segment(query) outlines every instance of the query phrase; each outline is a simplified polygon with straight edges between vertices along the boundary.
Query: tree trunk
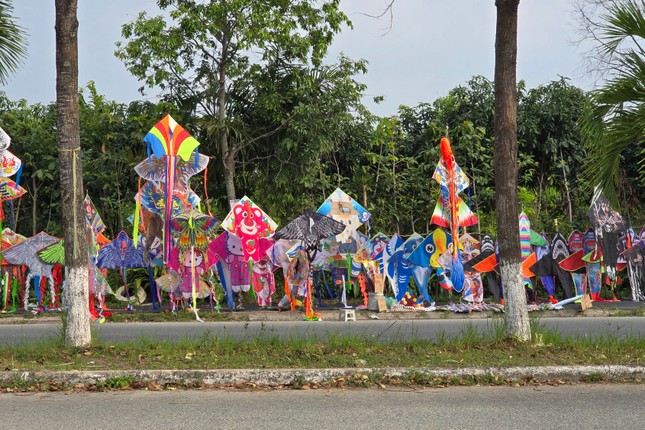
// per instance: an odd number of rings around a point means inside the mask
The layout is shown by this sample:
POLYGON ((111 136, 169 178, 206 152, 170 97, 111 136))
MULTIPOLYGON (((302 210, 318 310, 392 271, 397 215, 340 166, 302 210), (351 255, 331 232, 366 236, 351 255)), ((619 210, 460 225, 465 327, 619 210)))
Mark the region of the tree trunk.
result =
POLYGON ((518 153, 517 132, 517 98, 516 75, 517 41, 517 25, 519 0, 496 0, 497 14, 495 52, 495 169, 496 209, 500 264, 500 273, 504 283, 506 334, 510 337, 526 341, 530 340, 531 336, 526 300, 521 272, 521 256, 518 219, 517 182, 518 171, 517 160, 518 153))
MULTIPOLYGON (((231 207, 233 202, 236 198, 236 193, 234 180, 235 174, 235 149, 229 146, 229 135, 226 123, 226 101, 227 97, 226 90, 226 68, 224 54, 222 54, 219 70, 218 81, 218 93, 217 97, 218 111, 218 127, 220 135, 220 148, 224 170, 226 193, 227 191, 227 198, 231 207)), ((228 45, 228 39, 224 38, 222 42, 222 53, 226 52, 228 45)))
POLYGON ((83 203, 84 194, 82 176, 80 137, 80 120, 78 90, 78 39, 77 0, 55 0, 56 12, 56 61, 57 79, 56 83, 57 105, 57 120, 62 210, 62 226, 65 244, 66 281, 65 290, 65 310, 66 314, 65 345, 72 347, 88 347, 91 341, 90 322, 88 299, 88 257, 85 218, 83 203))

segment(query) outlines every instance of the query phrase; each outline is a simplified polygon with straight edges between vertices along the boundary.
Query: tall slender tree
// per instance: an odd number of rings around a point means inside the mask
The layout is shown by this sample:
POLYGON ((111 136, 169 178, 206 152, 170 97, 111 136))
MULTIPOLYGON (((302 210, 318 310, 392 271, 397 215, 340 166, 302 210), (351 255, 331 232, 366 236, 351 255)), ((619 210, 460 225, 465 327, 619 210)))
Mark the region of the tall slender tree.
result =
POLYGON ((495 50, 495 173, 496 209, 500 262, 500 271, 504 284, 506 315, 506 333, 510 337, 526 341, 530 340, 531 336, 526 300, 521 272, 521 255, 519 235, 518 216, 517 179, 518 174, 517 103, 516 65, 517 57, 517 28, 519 0, 496 0, 497 14, 495 50))
POLYGON ((87 235, 83 205, 84 193, 83 187, 80 138, 80 115, 78 85, 78 39, 77 0, 55 0, 56 12, 56 62, 57 80, 56 84, 57 104, 57 119, 61 193, 62 202, 64 209, 62 213, 62 226, 65 243, 66 278, 65 303, 67 318, 65 333, 65 342, 67 346, 78 347, 88 347, 91 341, 91 335, 89 323, 87 235))
POLYGON ((13 9, 12 2, 7 0, 0 0, 0 83, 6 84, 9 77, 21 64, 26 55, 26 46, 27 48, 26 34, 23 28, 17 24, 13 15, 13 9))

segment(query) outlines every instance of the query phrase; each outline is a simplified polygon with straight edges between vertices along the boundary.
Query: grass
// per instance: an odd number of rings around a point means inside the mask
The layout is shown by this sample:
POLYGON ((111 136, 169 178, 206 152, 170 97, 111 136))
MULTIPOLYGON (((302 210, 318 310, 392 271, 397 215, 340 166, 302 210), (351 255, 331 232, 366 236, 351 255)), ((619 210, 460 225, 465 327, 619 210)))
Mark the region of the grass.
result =
POLYGON ((563 338, 556 331, 543 329, 537 323, 533 330, 533 342, 521 343, 505 339, 501 323, 496 323, 492 334, 479 332, 474 326, 467 326, 458 337, 450 338, 440 334, 436 341, 415 340, 390 342, 335 335, 323 342, 309 337, 284 340, 269 334, 256 338, 239 339, 221 338, 209 335, 175 341, 140 339, 133 342, 107 343, 95 338, 90 349, 80 350, 64 347, 60 339, 10 347, 0 346, 0 369, 8 371, 65 370, 217 369, 236 368, 330 368, 431 367, 435 368, 567 365, 605 365, 609 364, 642 365, 645 361, 645 338, 618 339, 611 337, 589 338, 563 338))

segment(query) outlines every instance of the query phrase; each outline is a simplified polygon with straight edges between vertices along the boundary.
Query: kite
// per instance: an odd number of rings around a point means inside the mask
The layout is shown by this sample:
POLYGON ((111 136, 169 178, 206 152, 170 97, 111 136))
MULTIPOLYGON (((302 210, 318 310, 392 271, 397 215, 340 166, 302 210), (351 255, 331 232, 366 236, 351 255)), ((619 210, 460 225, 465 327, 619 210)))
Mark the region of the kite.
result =
POLYGON ((176 237, 177 249, 183 253, 182 263, 179 271, 182 276, 182 291, 185 297, 188 295, 192 297, 192 308, 198 321, 202 321, 197 314, 197 308, 196 301, 199 290, 199 275, 205 271, 206 265, 203 260, 207 250, 208 244, 208 238, 214 235, 216 228, 220 225, 218 220, 194 209, 191 209, 173 218, 171 222, 172 234, 176 237))
POLYGON ((424 239, 423 237, 415 233, 407 239, 403 246, 405 252, 402 259, 404 266, 408 265, 412 265, 412 277, 418 289, 418 291, 423 300, 431 304, 435 302, 429 293, 428 288, 428 283, 432 273, 432 269, 428 266, 415 265, 410 259, 411 254, 420 246, 424 239))
MULTIPOLYGON (((15 304, 18 296, 18 287, 17 283, 18 273, 20 269, 18 266, 14 266, 11 270, 14 275, 12 284, 10 289, 9 269, 4 271, 5 274, 2 279, 3 308, 2 313, 15 312, 16 308, 15 304), (9 300, 10 296, 12 304, 9 311, 9 300)), ((25 240, 26 237, 16 233, 9 228, 5 228, 2 232, 2 252, 11 247, 25 240)), ((9 264, 6 261, 2 260, 2 264, 3 268, 9 264)), ((0 260, 2 256, 0 252, 0 260)))
POLYGON ((617 280, 617 264, 618 256, 617 243, 620 236, 627 228, 627 224, 619 213, 612 208, 608 200, 602 193, 600 186, 596 186, 588 214, 595 233, 597 244, 603 249, 603 256, 602 260, 607 278, 610 284, 613 301, 618 301, 615 291, 617 280))
POLYGON ((266 238, 273 234, 276 230, 277 224, 253 202, 245 195, 241 200, 234 205, 229 213, 222 223, 222 228, 227 231, 237 236, 241 242, 244 257, 248 261, 258 261, 261 259, 259 242, 261 238, 266 238))
POLYGON ((361 241, 357 229, 361 226, 369 221, 371 214, 355 200, 338 187, 334 192, 330 194, 317 211, 320 214, 331 218, 343 224, 345 228, 342 232, 335 236, 335 239, 338 244, 338 254, 347 255, 352 255, 357 253, 360 247, 359 245, 361 241))
POLYGON ((605 302, 607 301, 600 296, 602 285, 601 256, 601 252, 597 242, 595 233, 593 228, 589 228, 584 234, 583 239, 583 259, 586 263, 587 273, 587 277, 590 288, 591 297, 593 301, 601 302, 605 302))
MULTIPOLYGON (((16 265, 26 265, 29 269, 29 274, 26 279, 24 298, 24 310, 28 310, 28 302, 29 298, 28 290, 31 279, 35 277, 49 279, 50 283, 51 301, 51 308, 55 307, 56 296, 54 287, 55 281, 52 272, 54 264, 44 263, 38 256, 38 251, 60 240, 44 232, 41 232, 36 235, 25 240, 3 251, 3 257, 9 264, 16 265)), ((36 297, 39 307, 41 307, 42 297, 40 297, 40 288, 36 285, 34 289, 36 293, 36 297)))
MULTIPOLYGON (((458 194, 466 189, 470 181, 457 164, 448 138, 444 136, 440 142, 441 157, 432 178, 439 183, 441 195, 433 214, 431 222, 445 228, 449 228, 454 243, 459 243, 459 227, 471 226, 477 223, 478 219, 461 199, 458 194)), ((460 292, 463 287, 464 279, 463 265, 458 246, 453 246, 449 274, 450 280, 454 288, 460 292)))
POLYGON ((466 301, 482 303, 483 301, 483 285, 480 272, 472 270, 467 270, 467 263, 480 254, 480 242, 467 233, 460 237, 460 244, 462 248, 462 254, 464 265, 465 282, 464 289, 462 292, 462 296, 466 301))
POLYGON ((4 216, 3 202, 6 200, 12 200, 21 197, 27 191, 15 182, 8 178, 17 173, 17 183, 20 180, 21 160, 8 150, 11 140, 10 136, 0 127, 0 230, 2 230, 2 223, 4 216))
MULTIPOLYGON (((102 319, 101 322, 104 322, 104 318, 113 315, 109 312, 103 312, 108 309, 105 303, 105 295, 113 293, 104 275, 95 265, 95 259, 90 256, 88 267, 88 281, 89 303, 89 308, 92 319, 102 319), (99 303, 99 311, 96 311, 94 303, 95 295, 98 299, 99 303)), ((37 252, 39 259, 45 263, 54 265, 57 264, 64 265, 65 261, 64 244, 64 240, 62 239, 42 249, 37 252)))
POLYGON ((341 234, 347 228, 344 224, 332 218, 315 212, 308 207, 303 213, 276 231, 273 237, 277 240, 283 239, 290 240, 299 240, 307 253, 310 261, 314 260, 319 249, 320 241, 329 237, 341 234))
MULTIPOLYGON (((147 145, 148 161, 153 164, 153 157, 165 161, 165 168, 163 176, 165 185, 164 190, 164 246, 164 262, 167 262, 170 249, 170 224, 172 215, 174 190, 177 177, 177 170, 178 156, 185 162, 189 161, 193 153, 199 145, 198 141, 193 137, 168 114, 154 126, 146 135, 143 140, 147 145)), ((138 220, 134 226, 138 229, 138 220)), ((195 160, 195 164, 199 164, 199 160, 195 160)))
MULTIPOLYGON (((530 257, 531 253, 531 234, 530 221, 526 213, 522 211, 518 216, 519 220, 519 234, 521 253, 521 257, 523 261, 530 257)), ((529 277, 524 276, 524 285, 532 289, 533 287, 531 280, 529 277)))
POLYGON ((572 278, 558 263, 569 256, 569 252, 565 238, 560 233, 556 233, 553 238, 549 247, 538 247, 536 251, 538 259, 536 263, 529 268, 533 273, 540 276, 542 281, 550 295, 549 299, 551 303, 557 303, 558 301, 555 297, 555 284, 549 287, 549 280, 554 281, 554 276, 558 275, 558 278, 562 284, 566 299, 573 296, 572 291, 572 278))
MULTIPOLYGON (((277 240, 296 240, 301 242, 301 246, 307 256, 306 267, 310 268, 317 255, 321 240, 329 237, 341 235, 347 229, 346 225, 332 218, 316 212, 308 207, 303 213, 276 231, 273 237, 277 240)), ((307 278, 305 294, 305 310, 308 318, 311 320, 314 314, 311 308, 311 286, 308 280, 310 273, 307 273, 307 278)), ((292 282, 294 277, 285 276, 285 293, 289 296, 293 308, 293 302, 294 298, 291 293, 296 291, 292 282)), ((289 265, 286 272, 289 273, 289 267, 291 267, 291 273, 299 272, 293 268, 303 268, 305 266, 300 263, 296 262, 289 265)))
POLYGON ((632 242, 636 237, 632 229, 631 231, 632 235, 627 234, 625 238, 626 239, 621 252, 622 257, 626 260, 633 301, 645 301, 645 240, 642 239, 632 242))
MULTIPOLYGON (((121 231, 113 240, 101 248, 98 252, 96 266, 103 269, 119 269, 123 284, 123 289, 125 293, 125 297, 128 302, 127 310, 132 310, 132 304, 127 286, 126 268, 134 268, 146 266, 143 256, 143 250, 139 247, 135 248, 132 239, 130 239, 125 231, 121 231)), ((137 292, 137 297, 141 302, 141 297, 145 297, 145 292, 142 290, 137 292)), ((119 290, 115 295, 119 296, 119 290)))

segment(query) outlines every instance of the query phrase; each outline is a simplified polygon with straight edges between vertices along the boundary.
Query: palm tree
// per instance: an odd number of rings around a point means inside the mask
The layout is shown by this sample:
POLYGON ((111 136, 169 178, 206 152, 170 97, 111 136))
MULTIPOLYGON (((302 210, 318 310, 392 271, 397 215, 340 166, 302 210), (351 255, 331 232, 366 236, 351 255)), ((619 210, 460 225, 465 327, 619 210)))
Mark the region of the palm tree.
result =
POLYGON ((612 74, 603 86, 591 93, 590 102, 586 109, 581 122, 582 138, 588 149, 589 158, 584 170, 584 176, 592 186, 599 184, 607 197, 616 206, 618 202, 616 189, 619 182, 621 156, 628 147, 636 146, 641 149, 640 168, 645 162, 645 94, 645 4, 640 0, 628 0, 612 3, 601 18, 597 40, 601 43, 600 53, 606 60, 612 74))
POLYGON ((0 83, 5 85, 10 75, 17 70, 26 56, 26 51, 27 43, 25 30, 15 22, 13 15, 13 7, 11 1, 5 0, 0 0, 0 83))

